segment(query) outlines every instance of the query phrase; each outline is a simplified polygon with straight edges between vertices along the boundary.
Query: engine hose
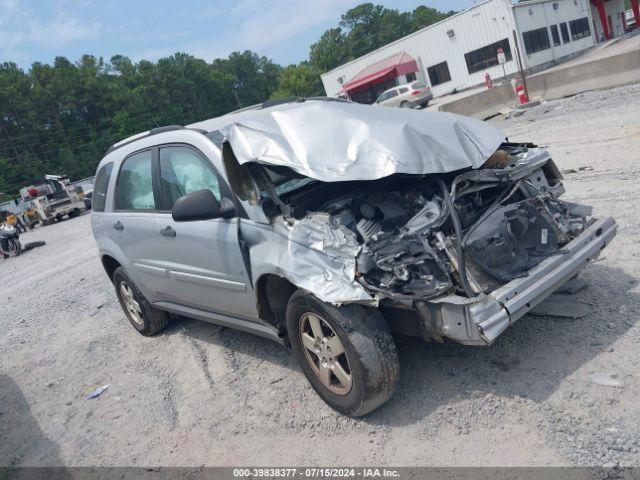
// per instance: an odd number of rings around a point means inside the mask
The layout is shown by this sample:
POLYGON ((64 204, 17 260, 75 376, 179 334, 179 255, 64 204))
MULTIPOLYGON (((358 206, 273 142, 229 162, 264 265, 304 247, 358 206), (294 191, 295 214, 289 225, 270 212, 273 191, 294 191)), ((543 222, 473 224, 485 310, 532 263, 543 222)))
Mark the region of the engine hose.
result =
POLYGON ((460 221, 456 210, 451 199, 449 191, 445 183, 441 178, 437 178, 438 183, 442 191, 445 204, 450 213, 456 237, 456 244, 458 260, 458 268, 463 288, 468 297, 473 297, 474 295, 467 278, 466 264, 464 252, 462 246, 462 230, 460 221))

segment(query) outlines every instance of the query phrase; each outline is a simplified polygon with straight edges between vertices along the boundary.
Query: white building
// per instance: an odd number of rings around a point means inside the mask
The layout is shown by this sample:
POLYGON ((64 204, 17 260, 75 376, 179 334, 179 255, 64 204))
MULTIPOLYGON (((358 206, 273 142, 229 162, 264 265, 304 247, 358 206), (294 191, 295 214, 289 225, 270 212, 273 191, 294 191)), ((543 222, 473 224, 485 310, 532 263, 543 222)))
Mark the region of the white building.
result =
MULTIPOLYGON (((624 0, 533 0, 514 4, 509 0, 489 0, 425 28, 323 74, 322 79, 327 96, 345 96, 363 103, 372 103, 383 90, 418 78, 426 80, 435 96, 483 84, 486 73, 494 80, 518 73, 516 38, 524 70, 537 71, 554 65, 563 60, 579 54, 592 47, 599 41, 624 33, 625 23, 624 0), (500 47, 504 53, 505 63, 499 65, 497 53, 500 47)), ((636 6, 639 0, 631 0, 636 6)))

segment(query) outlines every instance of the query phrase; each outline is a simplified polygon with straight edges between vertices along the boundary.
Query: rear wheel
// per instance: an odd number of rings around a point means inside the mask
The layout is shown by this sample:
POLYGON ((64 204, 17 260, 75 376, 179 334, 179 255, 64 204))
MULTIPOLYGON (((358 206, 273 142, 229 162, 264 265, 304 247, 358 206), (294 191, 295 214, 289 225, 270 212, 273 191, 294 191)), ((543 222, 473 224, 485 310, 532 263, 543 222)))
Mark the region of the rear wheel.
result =
POLYGON ((68 213, 68 217, 71 219, 72 218, 74 218, 80 215, 81 211, 78 209, 74 209, 68 213))
POLYGON ((156 334, 165 328, 169 324, 170 318, 168 313, 157 309, 151 306, 142 293, 130 279, 122 267, 118 267, 113 274, 113 281, 118 299, 125 314, 133 327, 142 335, 149 336, 156 334))
POLYGON ((387 401, 394 393, 399 373, 399 364, 396 349, 386 321, 378 311, 358 305, 347 305, 339 308, 323 302, 303 291, 297 291, 290 298, 286 312, 289 340, 303 372, 320 397, 333 408, 343 413, 353 416, 365 415, 387 401))
POLYGON ((409 102, 406 101, 403 101, 402 103, 401 101, 400 108, 409 108, 410 106, 409 102))

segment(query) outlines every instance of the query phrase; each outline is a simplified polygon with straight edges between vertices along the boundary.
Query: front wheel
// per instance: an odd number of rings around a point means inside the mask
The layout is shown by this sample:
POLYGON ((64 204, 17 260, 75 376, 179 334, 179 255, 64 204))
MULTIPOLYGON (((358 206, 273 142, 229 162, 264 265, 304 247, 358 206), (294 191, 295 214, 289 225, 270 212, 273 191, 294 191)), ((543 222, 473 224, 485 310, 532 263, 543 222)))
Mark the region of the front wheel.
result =
POLYGON ((399 375, 399 362, 394 342, 386 322, 378 311, 359 305, 347 305, 338 307, 322 302, 307 292, 297 291, 291 296, 286 311, 288 335, 293 350, 306 377, 314 389, 326 403, 336 410, 351 416, 362 416, 377 408, 387 401, 394 393, 399 375))

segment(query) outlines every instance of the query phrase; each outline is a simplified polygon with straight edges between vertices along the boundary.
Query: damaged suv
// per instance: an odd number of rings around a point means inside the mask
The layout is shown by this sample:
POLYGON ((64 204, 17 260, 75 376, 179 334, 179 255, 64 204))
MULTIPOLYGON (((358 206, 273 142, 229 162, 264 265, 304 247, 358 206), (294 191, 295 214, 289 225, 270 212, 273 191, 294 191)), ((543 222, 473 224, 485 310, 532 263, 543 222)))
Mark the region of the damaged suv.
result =
POLYGON ((392 332, 419 336, 431 342, 449 340, 468 345, 489 345, 510 325, 578 273, 614 238, 617 228, 612 218, 594 219, 589 207, 561 200, 562 177, 547 151, 529 143, 508 142, 500 131, 483 122, 451 114, 422 111, 382 109, 343 101, 317 98, 272 102, 185 127, 163 127, 131 137, 113 146, 98 167, 94 188, 92 225, 102 262, 129 322, 143 335, 153 335, 168 325, 170 312, 246 331, 290 345, 312 387, 334 409, 355 416, 366 414, 392 397, 400 370, 392 332))

